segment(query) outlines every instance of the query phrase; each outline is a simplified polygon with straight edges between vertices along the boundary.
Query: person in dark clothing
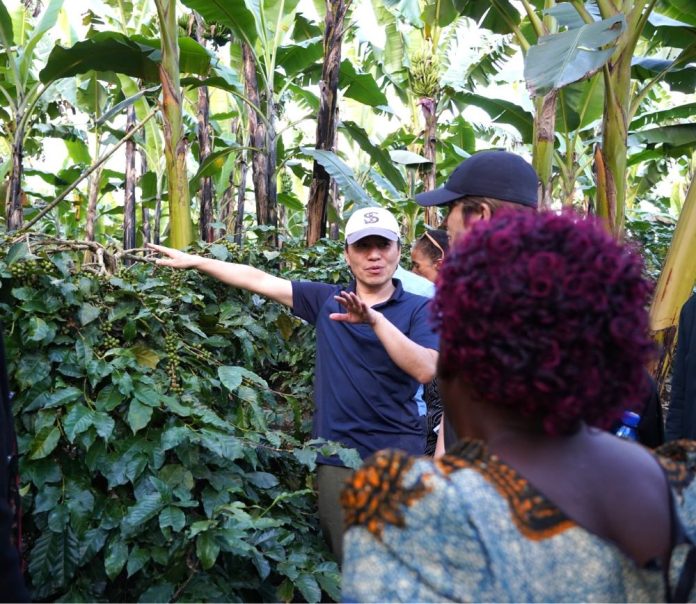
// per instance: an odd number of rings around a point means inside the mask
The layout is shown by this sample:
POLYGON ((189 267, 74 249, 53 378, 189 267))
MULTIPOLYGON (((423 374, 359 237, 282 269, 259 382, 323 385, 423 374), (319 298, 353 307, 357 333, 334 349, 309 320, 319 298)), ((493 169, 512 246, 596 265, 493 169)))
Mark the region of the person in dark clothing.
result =
POLYGON ((649 375, 650 381, 650 391, 643 410, 641 414, 641 418, 637 428, 639 442, 644 445, 651 448, 655 448, 665 443, 665 435, 663 415, 656 383, 649 375))
MULTIPOLYGON (((394 216, 384 208, 369 207, 355 210, 346 223, 344 257, 355 279, 345 288, 332 284, 282 279, 252 267, 198 256, 152 244, 148 246, 164 255, 156 264, 177 269, 196 269, 234 287, 245 289, 288 306, 298 316, 316 327, 315 404, 313 435, 355 449, 364 458, 385 447, 392 447, 420 455, 425 450, 425 409, 420 410, 417 397, 421 385, 430 382, 434 376, 437 358, 438 338, 428 320, 428 298, 408 293, 394 276, 400 257, 400 228, 394 216)), ((320 455, 317 461, 319 520, 330 546, 340 563, 343 525, 338 493, 350 471, 338 457, 320 455)))
POLYGON ((11 404, 11 399, 6 369, 4 346, 2 335, 2 328, 0 325, 0 387, 2 399, 2 404, 0 408, 0 602, 30 602, 29 594, 25 586, 21 571, 18 550, 12 542, 12 529, 14 517, 11 506, 12 490, 11 486, 15 478, 12 471, 15 461, 15 436, 11 404))
MULTIPOLYGON (((533 167, 520 156, 503 150, 490 150, 476 153, 459 164, 441 188, 415 195, 416 202, 423 207, 438 206, 448 209, 444 224, 452 245, 466 236, 477 222, 489 220, 501 211, 513 211, 532 212, 537 211, 539 179, 533 167)), ((442 415, 434 457, 440 457, 447 448, 457 442, 458 438, 451 423, 447 421, 446 415, 442 415)))
POLYGON ((674 357, 670 406, 667 414, 666 427, 666 440, 671 441, 681 439, 696 439, 696 295, 692 295, 682 308, 679 319, 676 352, 674 357))

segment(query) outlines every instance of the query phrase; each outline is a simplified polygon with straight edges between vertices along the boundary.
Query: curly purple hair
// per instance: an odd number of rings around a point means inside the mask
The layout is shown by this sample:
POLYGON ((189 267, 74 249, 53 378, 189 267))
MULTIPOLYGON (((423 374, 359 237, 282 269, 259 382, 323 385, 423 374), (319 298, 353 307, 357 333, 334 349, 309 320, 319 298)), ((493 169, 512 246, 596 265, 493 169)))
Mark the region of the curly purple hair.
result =
POLYGON ((649 335, 646 308, 652 285, 643 278, 641 256, 614 240, 597 221, 573 214, 502 212, 487 222, 480 221, 450 252, 438 277, 433 313, 441 341, 439 372, 444 379, 459 375, 487 402, 515 408, 526 416, 540 420, 547 435, 571 433, 581 421, 606 429, 625 409, 636 407, 646 394, 647 379, 644 367, 655 349, 649 335))

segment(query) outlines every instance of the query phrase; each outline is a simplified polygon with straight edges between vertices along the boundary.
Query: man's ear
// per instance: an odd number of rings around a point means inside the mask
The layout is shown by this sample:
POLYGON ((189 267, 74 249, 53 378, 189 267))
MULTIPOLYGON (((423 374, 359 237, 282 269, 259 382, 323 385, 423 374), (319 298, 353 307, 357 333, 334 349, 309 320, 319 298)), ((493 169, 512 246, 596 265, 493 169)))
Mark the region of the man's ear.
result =
POLYGON ((487 221, 491 219, 493 213, 490 206, 486 203, 482 203, 481 206, 481 219, 487 221))

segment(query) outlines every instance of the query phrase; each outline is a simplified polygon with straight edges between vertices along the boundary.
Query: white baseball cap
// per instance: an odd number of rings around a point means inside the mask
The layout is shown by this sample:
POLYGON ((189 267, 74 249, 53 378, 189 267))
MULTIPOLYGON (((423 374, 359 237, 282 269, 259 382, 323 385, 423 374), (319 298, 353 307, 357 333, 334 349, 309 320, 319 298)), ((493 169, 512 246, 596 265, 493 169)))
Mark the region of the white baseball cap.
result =
POLYGON ((379 207, 367 207, 355 211, 350 217, 346 224, 345 231, 345 239, 347 244, 352 244, 365 237, 372 235, 380 236, 393 241, 398 241, 400 237, 400 230, 396 219, 390 212, 383 208, 379 207))

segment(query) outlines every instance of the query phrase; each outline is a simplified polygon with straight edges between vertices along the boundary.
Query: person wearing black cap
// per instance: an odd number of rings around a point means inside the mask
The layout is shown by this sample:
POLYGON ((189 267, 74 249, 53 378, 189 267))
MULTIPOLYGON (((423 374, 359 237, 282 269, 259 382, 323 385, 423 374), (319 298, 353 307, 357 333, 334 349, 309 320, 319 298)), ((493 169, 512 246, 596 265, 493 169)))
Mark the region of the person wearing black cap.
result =
POLYGON ((476 153, 460 163, 441 188, 415 195, 416 202, 422 206, 446 206, 449 210, 446 220, 446 227, 452 244, 467 232, 476 221, 489 219, 500 209, 529 210, 536 210, 538 205, 539 189, 539 179, 533 167, 520 156, 503 150, 491 150, 476 153))
MULTIPOLYGON (((441 188, 415 195, 416 202, 422 206, 444 206, 448 208, 445 224, 451 244, 463 237, 478 220, 488 220, 497 212, 504 209, 533 211, 537 209, 539 192, 539 179, 533 167, 520 156, 503 150, 491 150, 476 153, 460 163, 441 188)), ((439 457, 451 445, 458 440, 453 428, 443 414, 434 456, 439 457)))
MULTIPOLYGON (((463 237, 478 220, 488 220, 500 210, 537 210, 539 194, 539 179, 533 167, 519 155, 500 150, 492 150, 475 153, 460 163, 441 188, 415 195, 416 202, 423 206, 445 206, 449 209, 445 222, 451 244, 463 237)), ((650 391, 644 403, 638 430, 639 442, 651 448, 661 445, 664 441, 662 414, 655 382, 650 378, 650 391)), ((443 414, 435 453, 436 457, 442 455, 446 449, 457 441, 457 435, 443 414)), ((680 405, 673 402, 674 412, 667 422, 668 430, 677 423, 676 417, 680 415, 680 405)))

